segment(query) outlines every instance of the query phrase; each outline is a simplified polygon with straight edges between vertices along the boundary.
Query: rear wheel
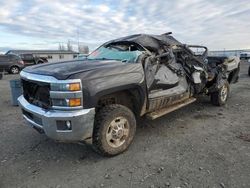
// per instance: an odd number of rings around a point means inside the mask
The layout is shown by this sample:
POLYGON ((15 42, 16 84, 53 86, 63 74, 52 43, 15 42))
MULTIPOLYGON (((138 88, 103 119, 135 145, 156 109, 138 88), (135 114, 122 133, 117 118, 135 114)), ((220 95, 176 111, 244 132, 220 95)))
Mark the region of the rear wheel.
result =
POLYGON ((12 66, 10 69, 10 73, 13 74, 18 74, 20 70, 19 67, 16 66, 12 66))
POLYGON ((228 81, 225 81, 223 85, 217 92, 211 93, 211 100, 212 104, 216 105, 217 106, 221 106, 225 104, 227 100, 229 95, 229 91, 230 89, 228 81))
POLYGON ((128 108, 122 105, 115 104, 109 105, 104 107, 97 112, 95 119, 95 123, 93 135, 93 146, 96 151, 101 154, 105 156, 112 156, 117 155, 123 152, 128 148, 132 141, 134 137, 136 130, 136 120, 134 115, 132 111, 128 108))

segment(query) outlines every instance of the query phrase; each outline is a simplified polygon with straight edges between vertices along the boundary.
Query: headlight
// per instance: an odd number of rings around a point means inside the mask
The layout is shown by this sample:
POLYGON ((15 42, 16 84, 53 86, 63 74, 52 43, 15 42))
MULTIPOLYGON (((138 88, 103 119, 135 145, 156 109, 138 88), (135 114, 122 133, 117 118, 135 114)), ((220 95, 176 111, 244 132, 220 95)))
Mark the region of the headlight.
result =
POLYGON ((81 106, 81 99, 80 98, 77 98, 73 99, 69 99, 68 101, 68 105, 71 107, 81 106))
POLYGON ((50 96, 53 108, 56 109, 70 110, 71 109, 79 109, 83 107, 83 98, 82 93, 81 80, 68 80, 59 82, 51 83, 50 86, 50 96))
POLYGON ((72 84, 68 84, 69 91, 80 91, 81 89, 80 83, 70 83, 72 84))
POLYGON ((53 106, 66 107, 77 107, 82 106, 81 99, 82 98, 73 98, 69 99, 52 99, 53 106))
POLYGON ((52 83, 51 86, 51 90, 54 91, 80 91, 81 89, 81 85, 78 81, 77 83, 52 83))

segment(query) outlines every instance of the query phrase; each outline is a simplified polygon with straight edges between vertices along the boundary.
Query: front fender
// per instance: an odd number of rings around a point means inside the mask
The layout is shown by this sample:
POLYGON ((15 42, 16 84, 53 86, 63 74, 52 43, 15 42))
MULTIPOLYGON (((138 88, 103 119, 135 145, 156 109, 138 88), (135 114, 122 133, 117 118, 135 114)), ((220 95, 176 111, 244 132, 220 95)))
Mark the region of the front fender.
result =
POLYGON ((95 107, 100 97, 114 92, 131 89, 132 88, 139 88, 139 90, 143 90, 143 86, 145 82, 144 71, 142 65, 138 63, 132 64, 117 64, 117 66, 111 67, 105 67, 88 71, 73 75, 70 79, 73 78, 80 78, 82 81, 84 103, 84 107, 95 107))
POLYGON ((110 76, 103 78, 99 78, 92 80, 85 81, 85 84, 83 80, 83 84, 84 90, 83 92, 85 96, 83 97, 87 99, 86 104, 89 107, 94 107, 97 105, 98 101, 102 96, 121 91, 133 89, 137 89, 142 93, 144 93, 145 86, 144 77, 145 76, 140 73, 136 72, 137 73, 131 73, 120 75, 114 76, 110 76))

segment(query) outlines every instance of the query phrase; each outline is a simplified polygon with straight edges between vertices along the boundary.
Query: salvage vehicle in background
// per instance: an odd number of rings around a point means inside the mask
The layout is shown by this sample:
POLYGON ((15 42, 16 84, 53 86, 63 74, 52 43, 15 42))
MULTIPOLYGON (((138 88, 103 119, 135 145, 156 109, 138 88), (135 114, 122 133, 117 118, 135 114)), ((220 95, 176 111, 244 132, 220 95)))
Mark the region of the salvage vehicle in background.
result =
POLYGON ((250 58, 250 52, 243 52, 241 53, 240 54, 240 59, 245 60, 249 60, 250 58))
POLYGON ((0 73, 5 71, 10 73, 13 74, 18 74, 24 67, 24 63, 20 57, 16 55, 10 54, 6 54, 8 55, 0 55, 0 73))
POLYGON ((40 132, 55 140, 66 142, 91 142, 95 150, 104 156, 113 156, 124 152, 132 142, 136 131, 136 119, 141 116, 151 119, 155 119, 194 102, 199 95, 207 95, 211 97, 212 104, 219 106, 224 105, 228 98, 231 83, 237 82, 238 72, 238 64, 235 69, 229 70, 227 64, 207 59, 207 48, 203 46, 187 45, 181 43, 168 33, 160 35, 137 34, 110 41, 101 46, 88 56, 86 60, 77 60, 58 63, 43 64, 25 68, 20 74, 23 87, 23 95, 18 98, 22 110, 23 116, 31 126, 40 132), (195 54, 190 48, 198 48, 204 50, 199 55, 195 54))
POLYGON ((20 56, 23 61, 25 66, 29 66, 38 64, 47 63, 48 61, 47 59, 43 57, 39 57, 35 56, 32 54, 20 54, 20 56))
POLYGON ((248 70, 248 74, 250 77, 250 58, 248 61, 249 66, 248 70))

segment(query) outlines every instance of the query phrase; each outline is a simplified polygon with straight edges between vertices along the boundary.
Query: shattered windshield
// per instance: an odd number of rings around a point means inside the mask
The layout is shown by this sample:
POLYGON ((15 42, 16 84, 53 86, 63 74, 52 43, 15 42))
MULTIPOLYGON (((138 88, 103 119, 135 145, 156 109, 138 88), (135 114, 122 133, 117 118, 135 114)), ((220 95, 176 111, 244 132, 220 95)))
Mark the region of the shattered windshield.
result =
POLYGON ((114 47, 106 47, 102 46, 90 54, 87 58, 91 60, 119 60, 125 62, 132 63, 136 62, 137 58, 142 54, 142 52, 138 50, 133 51, 129 51, 114 47))

